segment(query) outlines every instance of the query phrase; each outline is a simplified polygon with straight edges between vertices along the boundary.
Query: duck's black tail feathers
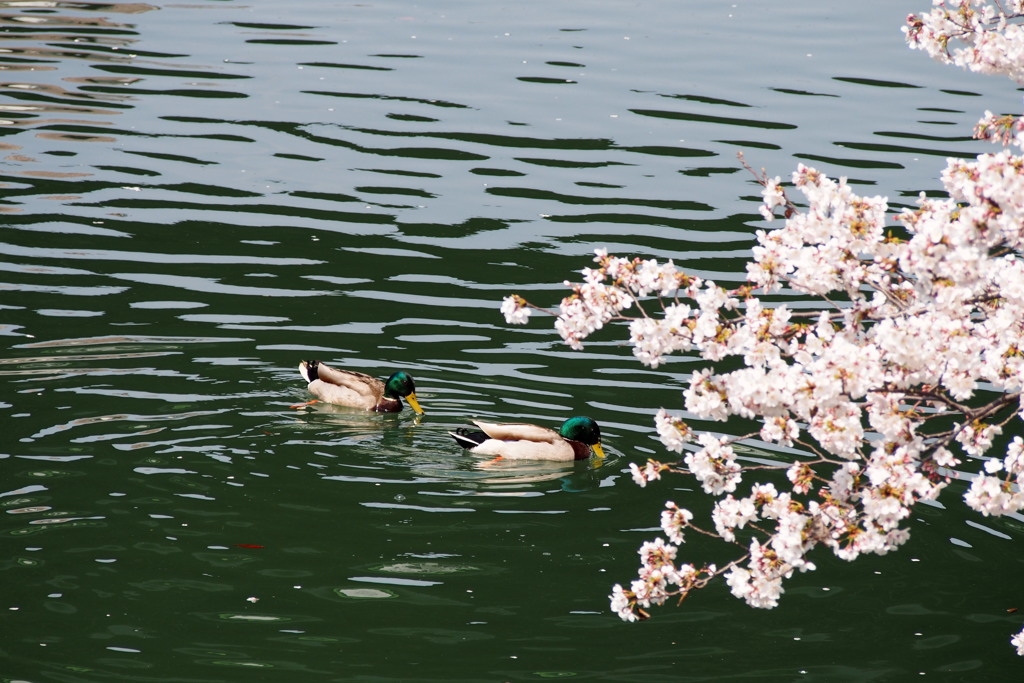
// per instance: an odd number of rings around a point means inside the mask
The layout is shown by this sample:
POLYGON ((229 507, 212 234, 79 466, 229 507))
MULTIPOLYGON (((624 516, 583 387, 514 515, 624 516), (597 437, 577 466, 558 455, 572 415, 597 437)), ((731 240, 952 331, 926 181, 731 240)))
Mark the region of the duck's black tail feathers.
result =
POLYGON ((308 383, 312 382, 319 379, 318 372, 318 366, 321 361, 315 360, 303 360, 300 365, 300 371, 308 383))
POLYGON ((471 431, 466 428, 457 428, 456 430, 448 432, 455 440, 459 445, 465 449, 470 450, 480 445, 489 438, 483 431, 471 431))

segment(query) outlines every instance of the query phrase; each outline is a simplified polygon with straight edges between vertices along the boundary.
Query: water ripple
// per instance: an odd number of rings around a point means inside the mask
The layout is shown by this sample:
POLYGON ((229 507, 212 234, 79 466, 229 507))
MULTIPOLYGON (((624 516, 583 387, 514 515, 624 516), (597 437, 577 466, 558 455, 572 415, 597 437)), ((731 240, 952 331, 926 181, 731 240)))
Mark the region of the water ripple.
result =
MULTIPOLYGON (((719 679, 736 652, 761 663, 728 673, 741 677, 906 678, 947 668, 999 676, 1012 618, 984 609, 956 573, 983 562, 992 575, 1012 575, 1006 550, 1022 531, 1017 518, 971 523, 949 507, 924 509, 913 527, 919 562, 878 565, 885 573, 843 577, 844 590, 822 590, 828 559, 792 586, 791 607, 763 618, 726 599, 667 611, 635 631, 606 614, 609 586, 635 571, 636 547, 656 533, 657 511, 667 496, 697 508, 707 502, 684 480, 634 487, 626 466, 664 453, 651 428, 658 406, 682 410, 682 389, 699 359, 682 355, 655 372, 637 364, 618 329, 601 331, 581 354, 567 350, 542 315, 523 328, 506 326, 497 309, 501 297, 516 290, 541 305, 556 305, 600 245, 622 254, 673 260, 698 276, 737 285, 760 221, 757 188, 734 155, 783 176, 802 158, 862 188, 906 201, 938 186, 936 159, 988 150, 967 136, 980 107, 1013 112, 1020 104, 1013 89, 933 65, 906 50, 893 30, 906 14, 879 0, 868 7, 799 2, 772 7, 667 2, 625 7, 565 2, 522 13, 494 3, 380 4, 271 3, 166 5, 20 0, 0 3, 9 51, 1 55, 4 242, 0 371, 5 492, 0 493, 8 632, 1 654, 8 678, 215 680, 234 670, 262 669, 304 680, 380 680, 567 677, 675 679, 684 659, 693 678, 719 679), (503 462, 468 455, 446 433, 475 417, 553 425, 578 412, 599 420, 608 458, 570 463, 503 462), (426 415, 380 415, 325 405, 289 409, 309 398, 294 366, 312 357, 384 378, 397 367, 412 371, 426 415), (864 614, 887 614, 866 629, 885 637, 874 666, 856 672, 831 660, 862 661, 864 614), (598 629, 615 645, 586 653, 587 668, 565 666, 598 629), (841 623, 820 618, 822 599, 834 613, 853 615, 841 623), (826 663, 808 644, 830 641, 826 663)), ((739 451, 746 462, 775 463, 786 451, 756 443, 739 451)), ((987 582, 984 604, 1013 604, 1012 585, 987 582)))

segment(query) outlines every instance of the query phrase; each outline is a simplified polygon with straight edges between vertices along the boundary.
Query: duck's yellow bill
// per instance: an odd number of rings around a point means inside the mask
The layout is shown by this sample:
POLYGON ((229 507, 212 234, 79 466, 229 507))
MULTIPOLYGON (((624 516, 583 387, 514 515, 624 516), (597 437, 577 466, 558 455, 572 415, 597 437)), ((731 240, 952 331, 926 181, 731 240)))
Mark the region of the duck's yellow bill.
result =
POLYGON ((409 395, 405 397, 414 411, 418 414, 423 414, 424 411, 419 404, 414 392, 409 394, 409 395))
POLYGON ((603 458, 604 454, 603 449, 600 443, 596 443, 591 446, 596 456, 603 458))

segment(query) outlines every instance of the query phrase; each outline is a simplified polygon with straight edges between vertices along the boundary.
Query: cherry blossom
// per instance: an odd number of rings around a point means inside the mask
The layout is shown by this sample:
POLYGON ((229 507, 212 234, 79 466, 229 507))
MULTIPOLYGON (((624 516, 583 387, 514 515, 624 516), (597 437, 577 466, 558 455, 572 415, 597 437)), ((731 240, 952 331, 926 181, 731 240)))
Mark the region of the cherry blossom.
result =
POLYGON ((988 0, 965 0, 947 2, 936 0, 932 11, 919 15, 910 15, 903 29, 911 48, 924 50, 933 58, 981 73, 1004 74, 1018 82, 1024 82, 1024 28, 1014 22, 1024 14, 1024 3, 1014 0, 993 3, 988 0))
MULTIPOLYGON (((1024 511, 1024 438, 1003 436, 1020 430, 1024 412, 1024 155, 1024 117, 984 114, 974 134, 1008 148, 970 160, 950 159, 940 174, 946 198, 918 197, 915 207, 892 210, 884 196, 859 196, 843 177, 835 179, 800 164, 787 181, 754 171, 762 189, 761 217, 783 224, 756 232, 745 283, 731 290, 678 269, 672 261, 618 257, 601 248, 557 310, 555 328, 570 347, 582 350, 584 339, 613 323, 627 326, 633 353, 642 364, 657 369, 671 353, 685 353, 701 361, 682 394, 682 415, 662 408, 654 418, 658 438, 676 461, 629 465, 632 480, 643 487, 667 474, 690 474, 715 501, 708 525, 699 526, 691 512, 669 501, 661 513, 661 537, 642 544, 637 579, 612 587, 611 610, 627 622, 649 617, 646 610, 674 596, 680 600, 718 578, 751 607, 773 608, 793 574, 816 570, 811 554, 827 551, 844 560, 895 551, 910 538, 906 523, 918 502, 937 499, 965 462, 977 470, 961 500, 980 515, 998 516, 1024 511), (718 538, 741 554, 722 566, 677 563, 686 531, 718 538), (687 421, 727 422, 733 418, 760 423, 752 433, 717 435, 693 429, 687 421), (774 464, 745 457, 736 445, 754 439, 779 445, 774 464), (810 297, 821 303, 815 310, 787 305, 810 297)), ((998 73, 1024 84, 1024 1, 936 0, 930 12, 910 16, 904 29, 909 45, 945 62, 983 73, 998 73)), ((500 307, 508 323, 526 323, 534 305, 513 294, 500 307)), ((1024 629, 1010 642, 1024 656, 1024 629)))
POLYGON ((684 543, 683 530, 694 516, 688 509, 680 508, 673 502, 668 500, 665 505, 666 509, 661 513, 661 527, 665 534, 671 542, 678 545, 684 543))
POLYGON ((528 301, 517 295, 510 295, 503 300, 500 310, 510 324, 523 324, 527 323, 531 312, 528 306, 528 301))
POLYGON ((633 480, 638 486, 643 487, 649 482, 655 481, 661 478, 661 472, 669 468, 668 466, 653 460, 649 460, 643 469, 632 462, 629 467, 633 480))

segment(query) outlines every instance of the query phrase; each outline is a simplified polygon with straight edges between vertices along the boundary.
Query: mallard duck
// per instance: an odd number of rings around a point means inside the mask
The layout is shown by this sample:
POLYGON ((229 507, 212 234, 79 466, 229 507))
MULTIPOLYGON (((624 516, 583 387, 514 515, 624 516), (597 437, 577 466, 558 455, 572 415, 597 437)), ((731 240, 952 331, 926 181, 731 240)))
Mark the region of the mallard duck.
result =
POLYGON ((308 383, 308 390, 322 402, 380 412, 398 412, 402 410, 403 404, 401 398, 406 398, 414 411, 418 414, 424 413, 415 396, 415 385, 412 377, 404 371, 395 371, 385 382, 362 373, 330 367, 316 360, 300 361, 299 371, 308 383))
POLYGON ((581 416, 575 416, 566 420, 557 432, 551 429, 531 424, 519 423, 491 423, 475 420, 471 421, 482 431, 473 431, 467 428, 459 428, 449 433, 459 445, 473 453, 508 459, 523 459, 565 461, 587 459, 591 454, 591 449, 599 458, 604 456, 600 441, 600 428, 592 418, 581 416))

